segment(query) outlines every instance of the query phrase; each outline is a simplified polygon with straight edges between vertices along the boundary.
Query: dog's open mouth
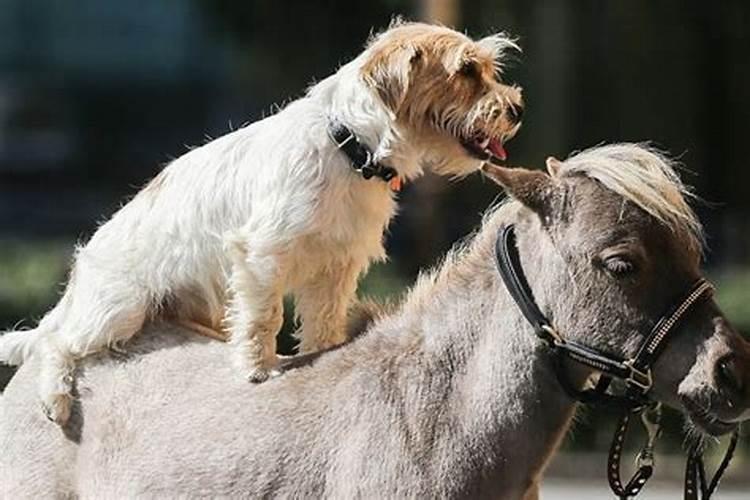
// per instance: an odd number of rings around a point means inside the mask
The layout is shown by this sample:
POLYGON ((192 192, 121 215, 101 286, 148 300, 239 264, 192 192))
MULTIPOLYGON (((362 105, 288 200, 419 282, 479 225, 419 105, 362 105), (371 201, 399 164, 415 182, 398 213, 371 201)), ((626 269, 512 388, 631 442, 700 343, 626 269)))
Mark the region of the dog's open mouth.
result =
POLYGON ((697 403, 687 398, 683 398, 682 402, 689 420, 706 433, 713 436, 719 436, 730 433, 736 429, 738 425, 736 422, 726 422, 719 419, 708 410, 697 403))
POLYGON ((487 161, 497 165, 502 165, 507 158, 507 154, 501 137, 491 137, 481 134, 476 134, 469 139, 461 139, 462 146, 473 156, 481 160, 487 161))

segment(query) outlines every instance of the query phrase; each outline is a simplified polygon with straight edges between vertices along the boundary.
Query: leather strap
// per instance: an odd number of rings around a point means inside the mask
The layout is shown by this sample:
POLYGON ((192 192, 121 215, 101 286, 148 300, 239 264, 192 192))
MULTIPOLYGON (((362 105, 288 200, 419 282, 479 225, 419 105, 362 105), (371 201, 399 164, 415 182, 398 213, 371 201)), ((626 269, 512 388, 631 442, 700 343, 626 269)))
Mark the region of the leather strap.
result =
POLYGON ((373 155, 369 148, 361 142, 351 130, 339 121, 331 119, 328 126, 328 132, 331 139, 334 143, 348 158, 353 169, 361 174, 364 179, 369 179, 373 177, 377 177, 388 183, 394 179, 398 178, 398 173, 394 168, 382 165, 374 161, 373 155))
POLYGON ((633 360, 633 365, 640 369, 646 369, 658 358, 665 346, 669 334, 674 331, 694 305, 701 300, 709 297, 713 294, 714 288, 707 280, 701 278, 695 282, 689 291, 664 315, 652 329, 648 336, 641 346, 633 360))
POLYGON ((709 500, 718 486, 720 480, 730 463, 737 445, 739 436, 739 431, 735 430, 731 437, 728 447, 720 464, 711 480, 707 484, 706 472, 699 444, 694 445, 689 452, 685 473, 684 496, 684 500, 709 500))
POLYGON ((560 339, 554 335, 552 326, 547 318, 541 311, 535 301, 533 293, 523 272, 518 251, 514 226, 509 224, 503 228, 496 242, 496 259, 499 270, 508 291, 526 319, 533 327, 537 336, 554 346, 560 339))
POLYGON ((646 444, 639 454, 636 460, 636 470, 627 483, 623 486, 620 471, 620 467, 625 438, 631 417, 641 412, 625 411, 619 422, 609 451, 607 469, 607 477, 611 490, 622 500, 637 496, 653 474, 654 466, 653 445, 660 431, 661 409, 657 406, 642 413, 645 425, 648 418, 653 418, 652 422, 648 423, 646 429, 648 436, 646 444))

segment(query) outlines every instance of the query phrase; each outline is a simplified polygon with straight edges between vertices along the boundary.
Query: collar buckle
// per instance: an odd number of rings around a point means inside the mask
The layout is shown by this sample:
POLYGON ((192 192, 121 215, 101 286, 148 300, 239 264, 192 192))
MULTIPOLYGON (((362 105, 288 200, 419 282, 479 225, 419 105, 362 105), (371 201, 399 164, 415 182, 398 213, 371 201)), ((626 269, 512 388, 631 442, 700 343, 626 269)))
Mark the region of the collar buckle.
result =
POLYGON ((337 140, 336 134, 332 133, 331 134, 329 130, 329 135, 332 140, 336 146, 340 149, 352 140, 356 139, 355 138, 354 134, 352 132, 347 130, 348 134, 345 138, 341 140, 342 141, 337 140))
MULTIPOLYGON (((357 138, 353 131, 338 121, 331 119, 328 126, 328 134, 335 146, 347 156, 353 170, 358 173, 366 180, 377 177, 388 183, 398 176, 398 172, 394 168, 382 165, 377 162, 373 152, 357 138)), ((400 181, 396 189, 392 188, 395 192, 400 188, 400 181)))

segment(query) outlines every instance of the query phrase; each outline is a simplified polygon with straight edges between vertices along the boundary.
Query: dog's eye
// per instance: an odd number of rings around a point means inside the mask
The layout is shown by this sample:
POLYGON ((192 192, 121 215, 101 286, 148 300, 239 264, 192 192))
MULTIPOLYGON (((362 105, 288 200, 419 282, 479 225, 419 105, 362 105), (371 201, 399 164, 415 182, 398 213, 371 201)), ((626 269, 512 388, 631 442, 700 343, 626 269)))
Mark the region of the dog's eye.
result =
POLYGON ((471 60, 464 60, 461 64, 458 70, 458 73, 463 76, 470 77, 474 77, 478 76, 478 68, 475 62, 471 60))
POLYGON ((627 255, 613 255, 604 259, 602 263, 605 270, 614 276, 618 277, 622 277, 634 274, 637 270, 637 267, 634 261, 627 255))

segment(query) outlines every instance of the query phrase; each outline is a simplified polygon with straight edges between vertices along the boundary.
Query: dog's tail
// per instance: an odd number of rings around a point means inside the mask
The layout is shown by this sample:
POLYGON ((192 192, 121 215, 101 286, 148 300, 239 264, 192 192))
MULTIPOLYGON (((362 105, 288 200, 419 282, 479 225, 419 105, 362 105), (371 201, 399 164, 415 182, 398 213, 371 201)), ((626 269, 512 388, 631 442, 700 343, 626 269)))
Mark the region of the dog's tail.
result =
POLYGON ((66 291, 62 298, 41 320, 35 329, 13 330, 4 332, 0 332, 0 363, 17 366, 20 365, 30 357, 36 345, 41 339, 58 330, 65 316, 68 308, 70 294, 66 291))
POLYGON ((0 363, 11 365, 20 365, 31 355, 38 340, 42 337, 44 333, 40 328, 29 330, 23 330, 6 332, 0 335, 0 363))

